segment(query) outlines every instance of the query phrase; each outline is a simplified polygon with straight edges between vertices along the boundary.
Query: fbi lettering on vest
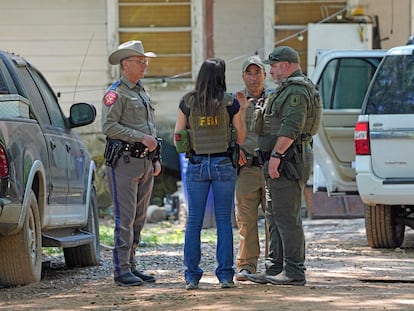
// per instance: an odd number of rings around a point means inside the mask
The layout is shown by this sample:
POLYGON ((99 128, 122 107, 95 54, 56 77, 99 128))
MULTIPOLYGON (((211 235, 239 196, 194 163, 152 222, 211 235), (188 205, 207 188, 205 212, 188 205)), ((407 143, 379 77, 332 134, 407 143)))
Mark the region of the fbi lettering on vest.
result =
POLYGON ((201 116, 203 117, 199 117, 199 126, 207 126, 218 125, 218 117, 216 116, 201 116))

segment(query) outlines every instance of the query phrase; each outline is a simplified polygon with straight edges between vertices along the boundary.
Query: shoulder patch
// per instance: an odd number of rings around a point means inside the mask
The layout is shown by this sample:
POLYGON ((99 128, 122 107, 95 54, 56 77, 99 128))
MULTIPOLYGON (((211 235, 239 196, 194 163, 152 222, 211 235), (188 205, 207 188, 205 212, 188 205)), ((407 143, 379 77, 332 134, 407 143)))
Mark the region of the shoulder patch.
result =
POLYGON ((299 105, 300 103, 300 95, 291 95, 289 96, 290 106, 294 107, 299 105))
POLYGON ((103 98, 103 102, 105 106, 109 107, 113 105, 117 100, 118 99, 118 95, 115 91, 116 87, 118 87, 119 86, 121 82, 119 81, 115 81, 117 82, 113 83, 105 94, 103 98))
POLYGON ((118 98, 118 94, 114 91, 110 90, 104 95, 103 102, 105 106, 109 107, 113 105, 117 100, 118 98))

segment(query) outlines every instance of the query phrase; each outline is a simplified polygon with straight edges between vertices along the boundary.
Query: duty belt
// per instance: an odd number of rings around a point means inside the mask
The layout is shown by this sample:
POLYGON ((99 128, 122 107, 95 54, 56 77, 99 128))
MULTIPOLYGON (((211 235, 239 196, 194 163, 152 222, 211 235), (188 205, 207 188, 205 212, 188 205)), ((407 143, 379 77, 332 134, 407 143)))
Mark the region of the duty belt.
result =
MULTIPOLYGON (((280 165, 279 165, 278 169, 280 173, 285 175, 288 179, 299 180, 300 176, 298 170, 296 166, 300 161, 299 153, 295 145, 291 145, 285 153, 279 157, 280 161, 280 165)), ((264 152, 259 149, 261 148, 256 148, 255 150, 258 156, 259 161, 262 165, 271 158, 271 152, 264 152)))
POLYGON ((149 152, 149 148, 140 142, 138 142, 133 144, 125 143, 123 145, 123 151, 125 152, 129 152, 129 154, 131 157, 138 158, 144 158, 148 156, 149 152))
MULTIPOLYGON (((121 140, 107 138, 107 142, 105 148, 104 156, 106 161, 106 165, 113 167, 117 165, 118 160, 123 157, 125 163, 129 163, 129 157, 139 158, 143 158, 147 157, 149 158, 150 153, 148 148, 143 144, 139 142, 132 144, 125 142, 121 140)), ((159 154, 157 156, 159 159, 159 154)), ((159 148, 156 149, 159 151, 159 148)))

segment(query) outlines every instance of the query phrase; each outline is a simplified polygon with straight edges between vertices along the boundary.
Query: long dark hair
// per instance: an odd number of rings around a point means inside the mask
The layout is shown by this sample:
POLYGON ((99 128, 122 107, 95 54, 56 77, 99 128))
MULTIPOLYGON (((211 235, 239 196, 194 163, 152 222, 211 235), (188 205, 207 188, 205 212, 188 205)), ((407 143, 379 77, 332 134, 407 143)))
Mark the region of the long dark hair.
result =
POLYGON ((219 58, 209 58, 203 62, 198 74, 195 88, 197 100, 197 104, 203 113, 209 114, 213 112, 217 109, 223 98, 226 91, 225 72, 225 61, 219 58))

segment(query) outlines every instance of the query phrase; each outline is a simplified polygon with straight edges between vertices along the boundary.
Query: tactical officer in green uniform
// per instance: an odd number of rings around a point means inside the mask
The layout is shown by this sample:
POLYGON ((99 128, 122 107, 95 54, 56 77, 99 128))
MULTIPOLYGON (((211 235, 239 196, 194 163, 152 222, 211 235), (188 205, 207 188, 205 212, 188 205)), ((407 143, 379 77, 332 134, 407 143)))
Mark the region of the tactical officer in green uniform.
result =
POLYGON ((156 136, 154 109, 149 95, 141 82, 148 64, 148 57, 155 57, 155 53, 149 52, 145 53, 141 41, 129 41, 122 44, 109 57, 109 64, 121 66, 121 75, 120 80, 114 83, 107 91, 103 99, 102 120, 102 129, 107 138, 105 154, 107 168, 106 172, 113 201, 114 227, 114 244, 113 255, 114 279, 116 284, 122 286, 134 286, 141 285, 145 282, 155 282, 155 278, 151 275, 145 274, 137 269, 135 259, 136 249, 141 239, 141 231, 145 222, 147 209, 153 189, 154 177, 160 173, 161 169, 159 152, 160 143, 156 136))
POLYGON ((300 212, 303 189, 312 169, 313 161, 313 156, 311 144, 312 136, 309 129, 313 123, 320 121, 310 117, 312 109, 312 96, 306 83, 314 88, 309 79, 304 76, 301 70, 297 51, 287 46, 278 46, 263 63, 271 65, 270 74, 275 82, 279 84, 275 93, 270 95, 263 109, 257 109, 256 128, 259 134, 258 143, 262 156, 265 161, 263 168, 266 180, 266 186, 269 194, 266 211, 266 218, 269 228, 270 243, 269 248, 270 252, 265 264, 267 272, 247 275, 249 280, 260 283, 271 283, 277 285, 302 285, 306 284, 305 271, 305 241, 300 212))

